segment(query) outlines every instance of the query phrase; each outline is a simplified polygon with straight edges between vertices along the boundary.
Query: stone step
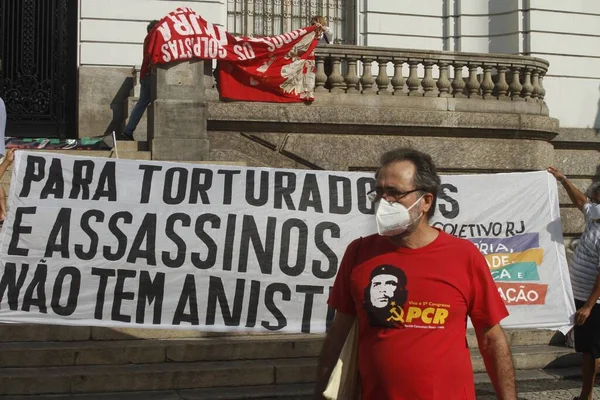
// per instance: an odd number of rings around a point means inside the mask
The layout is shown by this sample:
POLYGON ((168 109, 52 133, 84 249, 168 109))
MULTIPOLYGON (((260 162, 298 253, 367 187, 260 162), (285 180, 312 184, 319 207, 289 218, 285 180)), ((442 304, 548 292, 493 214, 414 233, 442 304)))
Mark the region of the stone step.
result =
MULTIPOLYGON (((200 389, 188 389, 159 391, 117 392, 58 395, 16 395, 0 396, 1 400, 30 400, 34 399, 45 400, 256 400, 261 399, 268 400, 310 400, 313 387, 312 382, 303 384, 284 384, 229 387, 225 388, 221 387, 200 389)), ((547 385, 552 382, 580 376, 580 370, 573 368, 563 369, 531 370, 525 371, 517 370, 516 373, 518 389, 528 383, 537 382, 541 385, 547 385)), ((486 373, 476 373, 473 377, 478 388, 490 382, 486 373)), ((487 391, 478 390, 478 398, 485 396, 487 391)))
MULTIPOLYGON (((276 360, 270 361, 259 360, 247 361, 236 361, 181 363, 141 364, 99 366, 56 367, 36 368, 0 368, 0 395, 33 394, 54 394, 162 390, 259 385, 272 385, 283 376, 282 383, 289 383, 290 377, 294 375, 293 366, 276 360)), ((298 358, 297 364, 302 362, 298 358)))
MULTIPOLYGON (((93 330, 63 328, 54 335, 49 335, 49 330, 31 328, 18 337, 19 330, 11 330, 11 325, 0 328, 0 338, 5 339, 0 344, 0 365, 6 367, 60 366, 112 364, 211 361, 247 359, 314 357, 319 355, 323 338, 323 334, 249 335, 160 339, 134 340, 130 337, 123 340, 89 340, 93 330), (16 335, 17 339, 30 341, 11 341, 16 335), (36 336, 43 341, 32 341, 36 336), (6 328, 10 332, 3 332, 6 328)), ((546 340, 540 340, 545 336, 541 332, 538 337, 524 331, 509 331, 508 337, 514 349, 528 349, 534 352, 544 350, 562 353, 572 351, 562 346, 536 345, 536 342, 548 343, 548 333, 544 331, 546 340)), ((468 340, 472 350, 477 353, 475 337, 471 333, 468 340)), ((95 338, 103 336, 95 334, 95 338)))
MULTIPOLYGON (((518 370, 528 370, 548 368, 566 368, 576 366, 581 364, 581 355, 575 352, 570 348, 559 346, 550 346, 539 345, 535 346, 511 346, 514 366, 518 370)), ((471 349, 471 355, 474 373, 485 372, 485 367, 479 351, 475 349, 471 349)))
MULTIPOLYGON (((127 328, 116 328, 94 327, 52 325, 40 324, 24 324, 0 323, 0 343, 5 342, 69 341, 79 341, 92 340, 96 341, 113 340, 183 339, 196 338, 234 338, 245 337, 262 338, 266 337, 277 339, 283 336, 292 338, 299 336, 304 337, 308 336, 320 341, 325 337, 321 334, 309 335, 305 334, 299 335, 286 335, 267 333, 250 334, 246 333, 232 333, 204 332, 197 330, 180 330, 127 328)), ((564 345, 564 337, 560 332, 549 330, 525 329, 510 329, 505 331, 509 342, 513 346, 544 345, 564 345)), ((466 334, 469 347, 477 348, 477 341, 473 330, 469 329, 466 334)))
POLYGON ((154 363, 179 362, 217 361, 317 357, 321 349, 322 335, 279 335, 275 337, 254 337, 212 338, 156 340, 86 341, 80 342, 24 342, 0 343, 0 366, 5 367, 38 367, 92 365, 147 364, 154 363))
MULTIPOLYGON (((230 355, 234 359, 227 361, 176 362, 170 359, 160 363, 161 351, 157 352, 154 364, 85 365, 67 366, 8 368, 0 368, 0 395, 20 394, 77 393, 152 390, 170 390, 194 388, 229 387, 252 385, 291 384, 309 383, 314 381, 317 357, 258 359, 247 360, 243 357, 256 357, 259 350, 264 352, 265 348, 241 350, 241 354, 230 355)), ((564 368, 573 367, 580 364, 581 358, 570 349, 553 346, 522 346, 513 348, 513 356, 515 367, 520 370, 550 368, 564 368)), ((483 361, 477 350, 471 350, 474 370, 475 373, 485 372, 483 361)), ((97 351, 97 356, 101 362, 114 356, 105 354, 116 352, 116 350, 97 351)), ((196 358, 185 356, 186 347, 178 348, 180 358, 190 360, 196 358)), ((218 348, 228 345, 217 346, 213 345, 211 351, 217 352, 226 351, 218 348)), ((27 353, 21 357, 30 357, 27 353)))
POLYGON ((137 151, 149 151, 149 142, 145 141, 133 141, 117 140, 117 148, 119 152, 124 151, 128 152, 137 151))

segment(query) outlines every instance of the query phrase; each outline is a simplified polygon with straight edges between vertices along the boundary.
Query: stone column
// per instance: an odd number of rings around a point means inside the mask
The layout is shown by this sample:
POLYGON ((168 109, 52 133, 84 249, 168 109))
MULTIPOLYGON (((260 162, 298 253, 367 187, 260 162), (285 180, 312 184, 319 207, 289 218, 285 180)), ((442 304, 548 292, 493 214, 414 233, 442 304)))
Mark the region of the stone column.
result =
POLYGON ((328 78, 326 74, 324 65, 325 61, 325 58, 321 56, 315 56, 316 64, 315 87, 315 92, 326 92, 328 91, 325 87, 328 78))
POLYGON ((207 123, 205 94, 204 61, 185 61, 177 63, 157 66, 153 69, 152 86, 154 101, 149 111, 150 125, 149 140, 153 160, 188 161, 204 161, 208 159, 209 153, 209 143, 207 131, 207 123))
POLYGON ((402 59, 394 59, 394 75, 391 81, 394 91, 394 95, 403 95, 403 90, 405 82, 404 80, 402 68, 403 68, 404 60, 402 59))
POLYGON ((392 93, 387 90, 390 83, 390 79, 387 73, 387 66, 389 61, 385 59, 377 59, 379 72, 376 79, 376 83, 378 87, 378 95, 389 95, 392 93))
POLYGON ((409 67, 409 76, 406 81, 409 91, 408 96, 423 96, 419 93, 420 81, 417 69, 420 61, 410 60, 408 61, 409 67))
POLYGON ((436 84, 439 92, 439 97, 448 97, 450 96, 449 92, 451 85, 448 74, 448 62, 439 62, 439 78, 436 84))
POLYGON ((359 78, 357 72, 357 59, 349 56, 348 61, 348 72, 345 77, 346 89, 347 94, 359 94, 359 78))

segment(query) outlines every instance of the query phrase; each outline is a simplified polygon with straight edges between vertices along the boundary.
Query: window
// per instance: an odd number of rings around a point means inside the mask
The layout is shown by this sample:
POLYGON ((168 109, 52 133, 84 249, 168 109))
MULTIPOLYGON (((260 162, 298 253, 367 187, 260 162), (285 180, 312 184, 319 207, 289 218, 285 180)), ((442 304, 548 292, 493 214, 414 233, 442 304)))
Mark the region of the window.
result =
POLYGON ((355 9, 354 1, 342 0, 235 0, 228 0, 228 13, 227 30, 234 35, 245 36, 272 36, 308 26, 312 16, 321 15, 325 17, 334 34, 334 44, 354 44, 353 30, 355 9))

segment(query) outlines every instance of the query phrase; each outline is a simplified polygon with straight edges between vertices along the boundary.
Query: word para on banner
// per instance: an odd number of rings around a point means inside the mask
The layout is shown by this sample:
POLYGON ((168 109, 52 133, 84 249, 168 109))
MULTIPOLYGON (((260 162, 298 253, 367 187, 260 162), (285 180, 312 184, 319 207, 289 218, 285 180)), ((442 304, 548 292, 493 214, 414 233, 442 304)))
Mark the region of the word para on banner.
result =
MULTIPOLYGON (((263 208, 270 205, 276 210, 307 211, 344 215, 350 214, 355 206, 361 214, 373 214, 374 210, 366 195, 374 186, 374 178, 364 177, 353 182, 349 177, 329 173, 326 181, 320 180, 315 172, 301 175, 288 171, 223 169, 171 167, 164 169, 162 165, 140 164, 141 184, 138 201, 146 205, 160 197, 165 205, 200 204, 207 205, 211 204, 230 205, 243 199, 248 206, 263 208), (233 190, 241 191, 241 196, 233 190)), ((46 158, 29 155, 19 197, 24 198, 30 197, 31 193, 39 193, 39 199, 66 199, 116 202, 120 201, 115 161, 108 161, 101 165, 90 160, 73 160, 73 172, 65 179, 61 158, 52 158, 48 166, 46 158)))
MULTIPOLYGON (((170 291, 165 292, 167 275, 163 272, 139 271, 132 269, 91 268, 91 276, 83 276, 80 270, 72 266, 61 267, 54 277, 50 276, 48 267, 43 260, 33 269, 27 264, 6 263, 0 282, 0 301, 2 305, 6 295, 8 310, 31 312, 35 309, 43 314, 53 313, 58 316, 69 317, 75 313, 80 302, 81 288, 89 286, 91 280, 96 282, 95 299, 93 306, 93 318, 99 320, 140 324, 165 325, 214 326, 222 323, 226 326, 252 328, 259 324, 268 331, 280 331, 290 323, 282 310, 285 303, 302 303, 301 332, 310 333, 314 301, 324 301, 331 287, 312 285, 294 285, 284 282, 267 283, 256 280, 237 278, 234 285, 227 284, 230 279, 214 276, 199 276, 188 274, 177 279, 178 285, 169 285, 170 291), (173 313, 166 312, 167 296, 178 299, 173 313), (258 321, 258 315, 262 315, 264 320, 258 321)), ((325 318, 329 324, 333 318, 333 310, 327 310, 325 318)))

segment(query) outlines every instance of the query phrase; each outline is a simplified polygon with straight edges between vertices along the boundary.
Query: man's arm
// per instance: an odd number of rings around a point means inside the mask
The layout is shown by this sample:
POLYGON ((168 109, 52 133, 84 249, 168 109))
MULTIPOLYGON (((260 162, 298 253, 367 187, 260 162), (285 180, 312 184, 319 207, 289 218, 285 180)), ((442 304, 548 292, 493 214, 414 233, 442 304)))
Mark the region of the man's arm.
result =
POLYGON ((0 183, 0 221, 4 221, 4 219, 6 219, 7 210, 6 201, 6 196, 5 191, 2 185, 0 183))
POLYGON ((561 182, 563 186, 570 198, 573 203, 578 209, 583 210, 583 206, 588 202, 587 198, 580 190, 576 188, 573 184, 562 172, 557 169, 553 167, 548 167, 547 170, 550 173, 560 182, 561 182))
POLYGON ((506 338, 504 331, 501 326, 498 324, 490 328, 484 329, 475 329, 476 333, 480 352, 483 358, 487 372, 497 393, 497 398, 503 400, 516 400, 517 396, 516 392, 514 367, 512 359, 510 347, 506 338))
POLYGON ((317 371, 317 380, 314 392, 314 398, 320 400, 324 398, 322 394, 326 387, 332 372, 336 364, 349 332, 355 319, 354 315, 339 312, 336 312, 334 320, 327 333, 325 338, 319 359, 317 371))

